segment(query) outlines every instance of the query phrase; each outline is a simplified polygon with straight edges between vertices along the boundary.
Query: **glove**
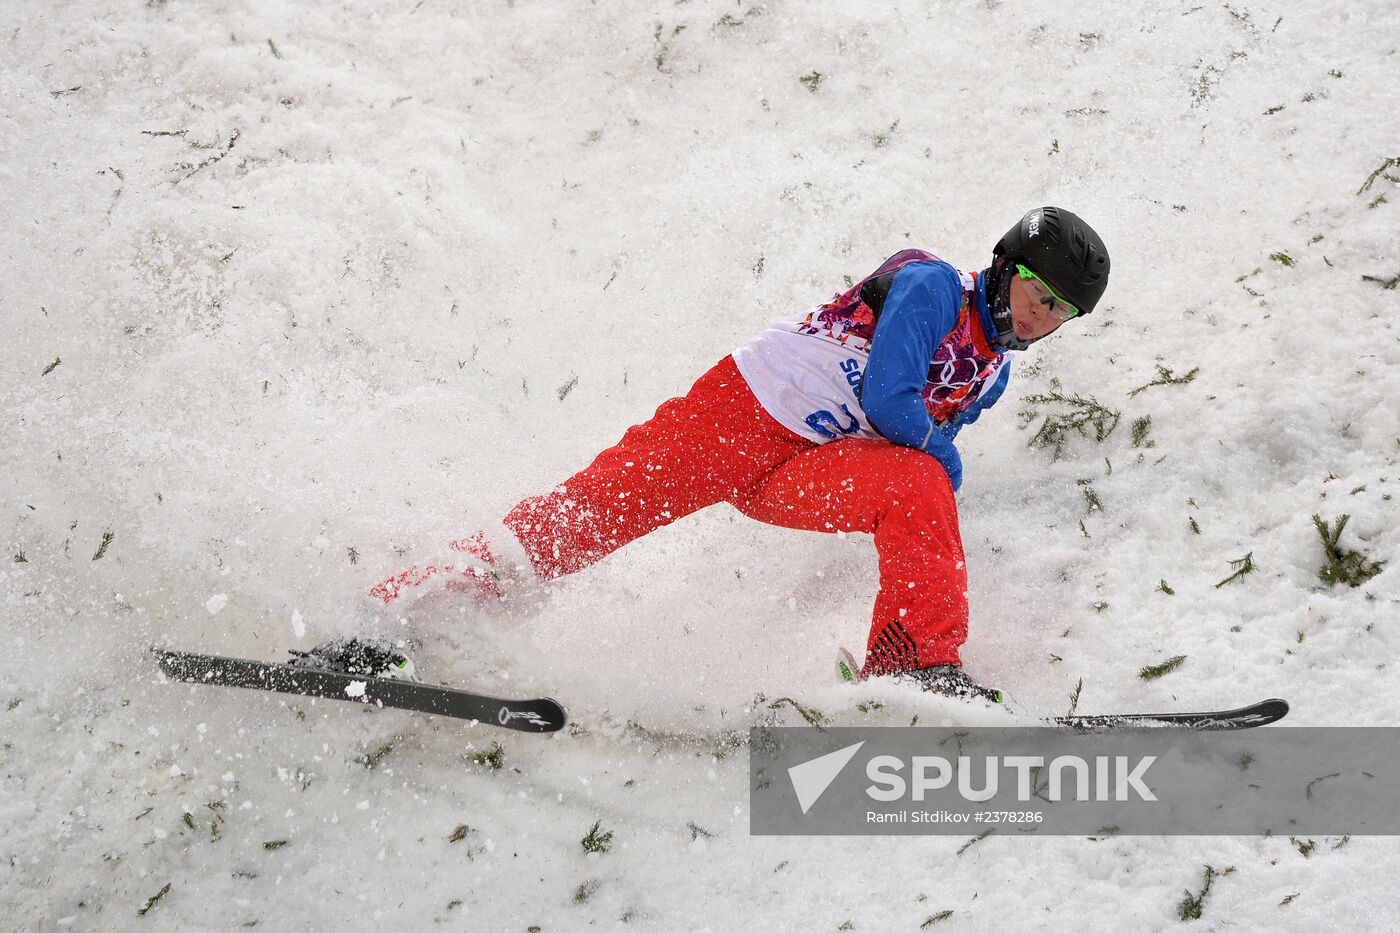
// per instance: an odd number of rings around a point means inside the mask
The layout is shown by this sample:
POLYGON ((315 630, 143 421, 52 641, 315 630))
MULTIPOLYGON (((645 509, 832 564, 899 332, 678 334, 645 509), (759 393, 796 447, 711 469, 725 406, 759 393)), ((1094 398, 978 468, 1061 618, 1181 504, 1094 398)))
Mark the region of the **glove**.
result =
POLYGON ((932 450, 926 451, 936 458, 945 469, 954 493, 958 491, 961 485, 963 477, 963 469, 960 455, 955 447, 950 443, 945 443, 932 450))

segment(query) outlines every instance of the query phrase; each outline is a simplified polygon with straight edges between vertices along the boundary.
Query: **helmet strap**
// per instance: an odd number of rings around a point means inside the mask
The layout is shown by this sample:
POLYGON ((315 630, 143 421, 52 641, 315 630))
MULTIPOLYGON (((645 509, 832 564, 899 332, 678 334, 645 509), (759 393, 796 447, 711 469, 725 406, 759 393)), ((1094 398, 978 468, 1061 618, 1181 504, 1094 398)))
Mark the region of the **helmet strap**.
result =
POLYGON ((1034 340, 1028 341, 1020 339, 1015 334, 1011 312, 1009 291, 1014 273, 1014 264, 1005 257, 996 255, 991 268, 984 273, 987 285, 986 292, 989 310, 996 332, 992 337, 993 341, 1003 349, 1018 351, 1027 349, 1034 340))

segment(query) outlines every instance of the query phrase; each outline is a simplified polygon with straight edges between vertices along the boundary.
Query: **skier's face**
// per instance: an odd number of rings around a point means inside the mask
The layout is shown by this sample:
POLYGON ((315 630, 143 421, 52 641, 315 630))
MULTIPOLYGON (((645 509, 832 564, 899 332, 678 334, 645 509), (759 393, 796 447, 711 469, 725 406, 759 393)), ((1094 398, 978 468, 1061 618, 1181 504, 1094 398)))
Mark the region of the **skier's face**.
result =
POLYGON ((1045 336, 1057 329, 1063 322, 1050 311, 1051 304, 1043 300, 1050 295, 1043 285, 1033 279, 1028 280, 1013 274, 1010 287, 1009 300, 1014 333, 1020 339, 1028 342, 1045 336))

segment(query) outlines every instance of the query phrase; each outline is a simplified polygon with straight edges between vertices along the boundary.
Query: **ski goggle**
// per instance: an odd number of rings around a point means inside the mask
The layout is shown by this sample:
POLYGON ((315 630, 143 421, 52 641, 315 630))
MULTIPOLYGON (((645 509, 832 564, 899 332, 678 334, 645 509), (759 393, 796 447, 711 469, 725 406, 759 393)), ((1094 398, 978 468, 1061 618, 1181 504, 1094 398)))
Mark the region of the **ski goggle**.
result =
POLYGON ((1080 310, 1073 304, 1065 299, 1059 294, 1034 272, 1022 264, 1016 264, 1015 267, 1019 276, 1022 280, 1034 280, 1043 290, 1043 294, 1037 294, 1039 302, 1048 305, 1048 313, 1055 319, 1061 322, 1067 321, 1080 314, 1080 310))

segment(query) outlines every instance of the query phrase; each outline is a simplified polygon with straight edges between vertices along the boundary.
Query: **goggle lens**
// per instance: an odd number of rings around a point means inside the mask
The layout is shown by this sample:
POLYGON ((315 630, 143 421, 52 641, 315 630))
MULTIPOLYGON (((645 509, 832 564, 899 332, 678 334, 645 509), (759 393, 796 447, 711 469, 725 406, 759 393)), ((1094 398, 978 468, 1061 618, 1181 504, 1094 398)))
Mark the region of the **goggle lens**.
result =
POLYGON ((1080 313, 1079 309, 1074 305, 1066 300, 1030 269, 1021 264, 1016 264, 1015 269, 1022 280, 1033 280, 1041 286, 1045 293, 1040 299, 1042 303, 1048 303, 1050 315, 1061 322, 1068 321, 1080 313))

